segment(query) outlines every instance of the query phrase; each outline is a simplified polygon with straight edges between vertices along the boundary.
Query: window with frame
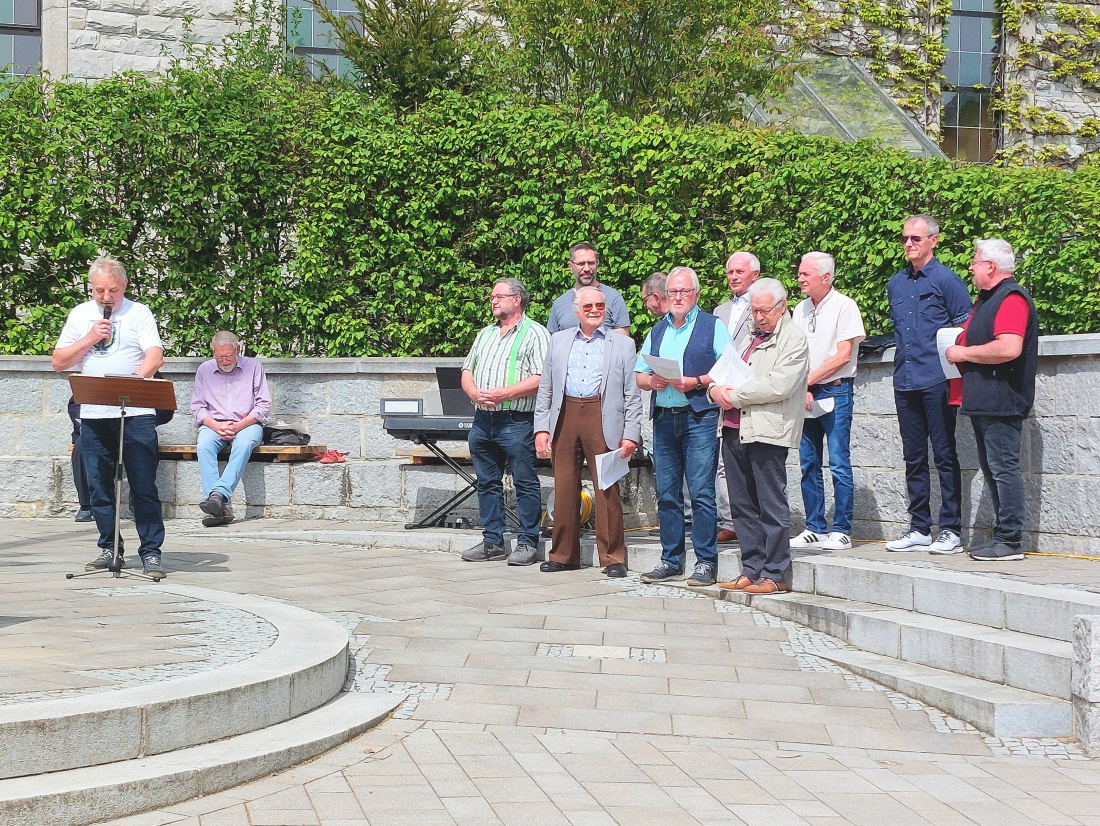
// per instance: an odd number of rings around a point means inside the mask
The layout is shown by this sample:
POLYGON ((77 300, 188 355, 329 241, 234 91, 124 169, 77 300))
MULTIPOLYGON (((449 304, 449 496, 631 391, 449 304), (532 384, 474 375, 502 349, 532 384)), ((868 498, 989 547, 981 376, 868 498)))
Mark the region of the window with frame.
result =
POLYGON ((40 73, 42 58, 41 11, 40 0, 0 0, 0 73, 9 77, 40 73))
POLYGON ((953 0, 946 41, 947 55, 943 71, 946 80, 942 97, 941 148, 948 157, 971 162, 992 162, 997 147, 998 125, 991 109, 994 75, 1001 44, 996 34, 1001 19, 994 0, 953 0))
MULTIPOLYGON (((295 54, 302 56, 311 73, 316 77, 322 75, 326 70, 339 77, 345 77, 354 71, 353 65, 341 54, 333 37, 331 27, 326 24, 316 12, 310 0, 286 0, 286 35, 288 45, 295 54)), ((357 13, 353 0, 325 0, 325 5, 339 16, 349 16, 357 13)))

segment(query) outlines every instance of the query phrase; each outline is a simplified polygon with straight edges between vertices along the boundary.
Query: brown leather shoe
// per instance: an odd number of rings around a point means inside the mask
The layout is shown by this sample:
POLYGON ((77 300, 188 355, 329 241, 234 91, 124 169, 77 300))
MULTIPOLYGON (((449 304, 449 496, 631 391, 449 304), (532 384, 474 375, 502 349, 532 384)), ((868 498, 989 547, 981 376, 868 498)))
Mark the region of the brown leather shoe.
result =
POLYGON ((717 534, 717 543, 722 544, 732 542, 736 540, 737 536, 735 531, 727 529, 720 529, 717 534))
POLYGON ((742 590, 751 585, 753 581, 744 575, 739 575, 736 579, 726 582, 718 583, 718 588, 725 590, 742 590))
POLYGON ((781 582, 778 583, 770 579, 764 578, 758 580, 754 583, 743 588, 743 592, 751 594, 764 594, 785 593, 790 591, 789 586, 781 582))

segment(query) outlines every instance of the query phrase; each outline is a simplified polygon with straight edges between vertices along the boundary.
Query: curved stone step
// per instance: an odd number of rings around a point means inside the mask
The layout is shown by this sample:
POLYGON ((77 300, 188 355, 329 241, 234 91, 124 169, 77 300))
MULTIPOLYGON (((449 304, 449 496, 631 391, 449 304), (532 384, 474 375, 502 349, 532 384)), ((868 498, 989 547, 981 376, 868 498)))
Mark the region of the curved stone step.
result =
POLYGON ((108 767, 88 767, 0 781, 0 823, 27 826, 76 826, 126 816, 220 791, 303 762, 354 737, 381 721, 405 699, 403 694, 347 694, 307 714, 269 728, 164 754, 114 763, 108 767))
POLYGON ((303 714, 327 702, 340 692, 348 672, 348 634, 340 625, 316 613, 265 598, 163 583, 152 587, 178 595, 228 605, 260 617, 275 626, 279 636, 269 648, 240 662, 181 678, 76 697, 0 707, 0 779, 59 771, 164 753, 272 726, 303 714))

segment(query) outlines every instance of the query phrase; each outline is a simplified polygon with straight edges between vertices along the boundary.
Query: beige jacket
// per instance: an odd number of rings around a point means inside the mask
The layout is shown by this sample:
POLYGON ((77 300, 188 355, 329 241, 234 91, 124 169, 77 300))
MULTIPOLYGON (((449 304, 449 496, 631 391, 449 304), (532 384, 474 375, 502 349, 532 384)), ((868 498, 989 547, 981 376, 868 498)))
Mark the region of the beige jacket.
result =
MULTIPOLYGON (((804 335, 787 314, 780 316, 774 334, 754 350, 748 362, 756 377, 730 392, 730 402, 741 410, 740 437, 743 443, 758 442, 793 448, 798 446, 802 433, 809 366, 808 344, 804 335)), ((752 340, 751 336, 738 348, 742 355, 748 350, 752 340)))

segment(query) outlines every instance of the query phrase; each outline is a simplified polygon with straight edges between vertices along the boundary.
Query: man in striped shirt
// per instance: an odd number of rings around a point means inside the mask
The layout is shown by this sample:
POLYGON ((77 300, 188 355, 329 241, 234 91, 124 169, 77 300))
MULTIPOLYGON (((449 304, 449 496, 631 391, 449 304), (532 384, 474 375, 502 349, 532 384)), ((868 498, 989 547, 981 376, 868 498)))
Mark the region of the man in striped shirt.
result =
POLYGON ((469 437, 471 459, 476 476, 480 518, 483 528, 483 542, 462 554, 465 561, 490 561, 507 559, 509 565, 529 565, 537 561, 537 546, 542 507, 541 490, 536 468, 533 424, 535 400, 550 339, 547 329, 524 314, 529 300, 528 290, 515 278, 498 279, 491 290, 490 303, 495 323, 480 331, 462 367, 462 386, 477 408, 469 437), (509 556, 504 547, 505 514, 503 488, 504 465, 510 466, 516 494, 516 507, 519 523, 517 545, 509 556))

